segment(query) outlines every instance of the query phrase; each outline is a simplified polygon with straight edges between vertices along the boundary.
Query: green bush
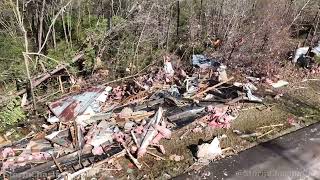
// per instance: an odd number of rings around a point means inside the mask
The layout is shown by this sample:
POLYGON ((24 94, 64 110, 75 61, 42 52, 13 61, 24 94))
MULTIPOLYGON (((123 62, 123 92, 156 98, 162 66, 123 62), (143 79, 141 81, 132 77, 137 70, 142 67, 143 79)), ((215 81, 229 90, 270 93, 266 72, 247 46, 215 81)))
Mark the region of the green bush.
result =
POLYGON ((0 81, 3 82, 9 82, 14 80, 18 78, 23 78, 24 76, 24 64, 22 59, 23 45, 21 42, 22 40, 19 38, 13 38, 13 37, 2 34, 0 34, 0 64, 1 62, 0 69, 0 81))
POLYGON ((6 104, 6 105, 0 108, 0 121, 1 123, 0 128, 6 128, 7 126, 11 126, 25 119, 26 117, 26 116, 23 110, 20 105, 21 100, 18 96, 17 98, 10 99, 6 104))

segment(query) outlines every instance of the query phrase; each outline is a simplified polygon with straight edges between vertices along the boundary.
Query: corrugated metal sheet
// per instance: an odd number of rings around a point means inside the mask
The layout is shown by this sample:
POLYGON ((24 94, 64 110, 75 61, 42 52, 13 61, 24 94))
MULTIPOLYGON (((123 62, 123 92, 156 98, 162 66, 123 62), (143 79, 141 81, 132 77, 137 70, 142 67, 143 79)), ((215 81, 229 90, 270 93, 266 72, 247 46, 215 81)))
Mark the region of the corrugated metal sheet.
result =
POLYGON ((79 115, 83 113, 87 108, 89 106, 101 95, 105 88, 105 86, 99 86, 97 87, 93 87, 80 94, 72 96, 68 96, 51 103, 49 106, 50 110, 63 122, 66 122, 70 121, 74 119, 79 115))

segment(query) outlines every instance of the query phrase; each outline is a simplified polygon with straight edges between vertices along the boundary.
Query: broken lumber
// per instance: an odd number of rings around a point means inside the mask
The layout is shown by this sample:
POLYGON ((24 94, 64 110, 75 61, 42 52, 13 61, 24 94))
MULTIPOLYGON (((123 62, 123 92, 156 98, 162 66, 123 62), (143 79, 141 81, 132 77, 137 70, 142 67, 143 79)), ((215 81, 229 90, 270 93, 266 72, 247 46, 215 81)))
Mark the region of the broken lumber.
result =
POLYGON ((232 77, 227 80, 219 83, 213 86, 209 87, 203 91, 199 92, 190 98, 192 98, 192 99, 196 97, 200 97, 198 96, 202 95, 207 92, 213 90, 222 85, 232 80, 233 79, 235 78, 233 77, 232 77))
MULTIPOLYGON (((43 82, 48 79, 53 75, 62 70, 67 68, 70 64, 64 64, 62 65, 58 65, 56 69, 53 70, 42 75, 41 78, 37 79, 38 78, 31 80, 33 81, 32 88, 34 88, 41 84, 43 82)), ((76 62, 84 56, 84 55, 85 54, 81 53, 77 55, 72 59, 72 63, 74 63, 76 62)), ((25 89, 22 90, 16 93, 17 96, 19 96, 27 92, 27 90, 25 89)))

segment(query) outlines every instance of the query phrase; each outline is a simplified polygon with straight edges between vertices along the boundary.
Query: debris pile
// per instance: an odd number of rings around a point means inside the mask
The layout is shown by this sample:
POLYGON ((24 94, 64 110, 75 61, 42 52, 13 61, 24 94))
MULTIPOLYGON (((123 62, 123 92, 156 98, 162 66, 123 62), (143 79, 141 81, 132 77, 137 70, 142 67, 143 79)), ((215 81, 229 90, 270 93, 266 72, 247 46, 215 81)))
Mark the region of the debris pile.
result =
MULTIPOLYGON (((63 97, 49 104, 49 108, 52 114, 48 119, 41 132, 32 134, 23 140, 8 146, 1 147, 2 171, 14 178, 24 177, 28 178, 32 171, 43 172, 56 172, 51 175, 55 178, 67 173, 78 174, 91 165, 99 162, 119 152, 125 152, 137 168, 141 168, 140 158, 148 154, 161 159, 161 157, 151 152, 151 146, 165 155, 166 151, 161 141, 170 139, 173 130, 195 121, 201 122, 208 126, 216 128, 229 128, 232 121, 236 119, 238 109, 237 102, 242 101, 262 102, 262 98, 252 95, 257 88, 251 83, 236 85, 228 84, 233 78, 227 78, 227 67, 217 61, 209 59, 202 55, 193 55, 192 60, 193 69, 188 73, 181 68, 177 68, 171 63, 170 58, 165 58, 164 67, 160 68, 152 68, 149 73, 123 83, 111 86, 102 86, 92 87, 76 94, 63 97)), ((222 153, 218 139, 214 139, 211 143, 201 145, 197 154, 198 158, 207 159, 213 159, 222 153)), ((173 154, 170 159, 179 161, 184 158, 173 154)))
POLYGON ((318 46, 312 47, 301 47, 297 49, 296 49, 294 57, 292 58, 292 62, 296 64, 301 67, 306 68, 312 68, 312 66, 315 62, 315 58, 320 56, 320 40, 317 45, 318 46))

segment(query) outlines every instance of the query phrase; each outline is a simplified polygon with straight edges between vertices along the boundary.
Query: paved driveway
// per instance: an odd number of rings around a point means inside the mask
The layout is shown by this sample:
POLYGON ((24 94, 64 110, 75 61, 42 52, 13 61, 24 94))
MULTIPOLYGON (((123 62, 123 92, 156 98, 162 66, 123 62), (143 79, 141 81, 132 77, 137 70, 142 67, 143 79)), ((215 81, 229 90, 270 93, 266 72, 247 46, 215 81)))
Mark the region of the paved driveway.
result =
POLYGON ((299 130, 262 144, 240 153, 234 156, 226 158, 220 161, 212 162, 209 166, 202 169, 201 171, 188 173, 175 178, 179 180, 192 179, 213 179, 244 180, 285 180, 316 179, 320 179, 320 123, 318 123, 299 130))

